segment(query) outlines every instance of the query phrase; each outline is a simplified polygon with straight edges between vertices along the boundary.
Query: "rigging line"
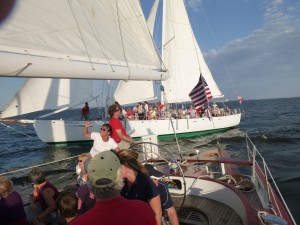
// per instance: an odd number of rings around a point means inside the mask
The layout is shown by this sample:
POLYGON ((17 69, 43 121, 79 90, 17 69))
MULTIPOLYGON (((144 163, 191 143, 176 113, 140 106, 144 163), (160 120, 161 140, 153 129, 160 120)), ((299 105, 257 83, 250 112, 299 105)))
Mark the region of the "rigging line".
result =
POLYGON ((45 163, 37 165, 24 168, 12 171, 1 173, 0 176, 14 173, 19 172, 26 170, 32 169, 33 168, 40 167, 56 163, 69 160, 70 159, 71 159, 81 156, 79 155, 75 155, 77 156, 68 157, 61 160, 57 160, 52 162, 45 163))
POLYGON ((28 68, 28 67, 32 65, 32 63, 27 63, 27 65, 23 67, 22 67, 19 69, 14 71, 1 74, 1 76, 10 75, 11 74, 15 74, 15 76, 17 76, 22 72, 28 68))
MULTIPOLYGON (((200 64, 199 55, 197 49, 197 44, 198 44, 193 33, 193 31, 190 21, 189 24, 190 31, 193 38, 193 42, 194 48, 197 58, 198 65, 200 74, 200 76, 202 72, 200 64)), ((189 19, 187 11, 187 7, 185 6, 185 2, 183 1, 184 6, 187 14, 188 20, 189 21, 189 19)))
POLYGON ((118 3, 119 2, 115 1, 116 2, 116 6, 117 12, 118 22, 120 34, 122 47, 123 53, 125 59, 129 74, 128 75, 128 80, 130 79, 131 75, 131 71, 129 67, 127 56, 124 48, 124 42, 122 32, 120 19, 119 14, 119 10, 118 3))
MULTIPOLYGON (((154 28, 152 32, 153 34, 152 36, 155 41, 154 42, 156 45, 156 47, 159 52, 161 60, 162 60, 161 49, 162 51, 162 43, 159 43, 159 41, 162 42, 161 37, 162 37, 162 33, 159 30, 160 24, 162 24, 162 7, 160 7, 158 6, 156 13, 156 17, 154 25, 154 28)), ((160 0, 157 1, 160 1, 158 4, 162 4, 161 1, 160 0)))
MULTIPOLYGON (((225 68, 226 74, 230 81, 231 85, 234 90, 236 95, 238 95, 238 93, 233 83, 232 79, 230 75, 229 70, 223 56, 221 51, 218 52, 220 52, 220 56, 223 64, 225 68)), ((202 4, 201 3, 201 8, 204 15, 205 20, 208 25, 210 32, 212 36, 214 42, 218 50, 220 49, 220 48, 217 42, 213 31, 210 23, 209 22, 209 21, 205 12, 202 4)))
POLYGON ((24 135, 31 138, 36 138, 33 136, 31 136, 23 132, 21 132, 13 128, 12 127, 5 124, 1 122, 0 121, 1 126, 2 124, 3 126, 8 128, 16 132, 24 135))
POLYGON ((174 127, 172 119, 172 118, 171 114, 169 118, 170 119, 170 123, 171 123, 175 138, 178 150, 181 160, 183 160, 183 158, 181 152, 180 146, 177 138, 177 134, 174 127))
POLYGON ((82 4, 80 1, 80 6, 85 16, 89 26, 92 31, 95 38, 98 44, 101 49, 104 56, 108 63, 108 64, 113 72, 115 72, 115 70, 114 70, 109 58, 104 48, 100 38, 100 35, 97 36, 96 33, 99 34, 98 32, 93 29, 93 27, 96 27, 94 22, 92 20, 93 26, 91 26, 91 24, 87 16, 83 7, 82 8, 82 4), (100 40, 98 40, 98 36, 99 38, 100 40))
MULTIPOLYGON (((149 34, 152 41, 153 46, 158 57, 161 64, 161 70, 163 71, 167 71, 167 70, 166 66, 165 66, 161 55, 159 51, 159 49, 156 44, 154 36, 154 31, 159 29, 156 28, 151 31, 150 31, 147 23, 146 21, 146 26, 148 29, 149 34)), ((158 27, 157 22, 155 27, 158 27)), ((140 1, 140 6, 142 9, 141 3, 140 1)), ((157 18, 157 12, 156 10, 156 15, 155 15, 157 18)), ((155 21, 156 23, 156 18, 155 21)), ((162 21, 161 19, 160 21, 162 21)), ((156 33, 158 33, 157 31, 156 33)), ((158 36, 157 34, 156 36, 158 36)), ((152 9, 151 10, 152 12, 152 9)))
POLYGON ((68 1, 72 14, 73 14, 73 17, 77 26, 78 30, 80 34, 81 39, 85 49, 87 55, 89 59, 90 64, 92 68, 92 70, 95 70, 93 66, 93 63, 90 56, 88 51, 87 46, 84 40, 82 31, 81 30, 79 24, 77 20, 71 4, 70 2, 71 0, 68 1))

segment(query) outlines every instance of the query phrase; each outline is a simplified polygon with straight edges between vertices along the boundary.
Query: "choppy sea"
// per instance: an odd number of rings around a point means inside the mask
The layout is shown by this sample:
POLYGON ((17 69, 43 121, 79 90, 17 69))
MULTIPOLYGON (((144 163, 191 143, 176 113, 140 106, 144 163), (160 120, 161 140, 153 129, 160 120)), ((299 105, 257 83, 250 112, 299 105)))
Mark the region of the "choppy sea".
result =
MULTIPOLYGON (((247 100, 243 102, 242 107, 244 114, 241 122, 239 126, 226 132, 193 138, 179 139, 179 145, 183 154, 188 154, 198 149, 209 147, 214 145, 218 142, 234 154, 238 154, 244 141, 244 133, 248 134, 258 150, 259 150, 265 159, 276 182, 297 223, 300 224, 300 114, 300 98, 286 98, 284 99, 252 100, 247 100)), ((49 176, 56 180, 56 184, 62 186, 65 179, 73 179, 76 160, 76 156, 83 152, 89 152, 90 146, 78 147, 59 147, 49 146, 39 140, 36 135, 32 125, 27 125, 0 123, 0 174, 6 172, 17 170, 21 171, 17 174, 7 174, 13 180, 15 185, 15 189, 26 195, 32 189, 27 179, 28 170, 21 169, 37 165, 61 160, 70 157, 70 160, 44 166, 49 176)), ((176 144, 174 140, 160 142, 166 149, 176 149, 176 144)))

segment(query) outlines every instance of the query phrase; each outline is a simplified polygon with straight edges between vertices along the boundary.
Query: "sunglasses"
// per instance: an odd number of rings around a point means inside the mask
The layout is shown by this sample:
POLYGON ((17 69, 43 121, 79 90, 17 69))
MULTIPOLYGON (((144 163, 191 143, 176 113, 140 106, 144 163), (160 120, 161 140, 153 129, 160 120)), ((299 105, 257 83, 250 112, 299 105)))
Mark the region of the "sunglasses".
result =
POLYGON ((103 128, 99 129, 103 131, 108 131, 108 129, 103 128))

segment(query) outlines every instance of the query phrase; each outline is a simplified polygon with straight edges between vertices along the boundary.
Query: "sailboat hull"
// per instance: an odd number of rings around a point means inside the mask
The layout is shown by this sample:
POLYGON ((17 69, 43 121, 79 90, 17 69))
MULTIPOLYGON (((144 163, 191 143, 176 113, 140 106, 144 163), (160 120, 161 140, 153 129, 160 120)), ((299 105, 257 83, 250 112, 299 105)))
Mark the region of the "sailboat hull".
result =
MULTIPOLYGON (((227 116, 207 118, 209 117, 200 118, 178 119, 174 119, 146 120, 125 120, 123 123, 127 133, 134 138, 138 138, 149 135, 157 135, 159 139, 165 139, 174 138, 174 134, 176 133, 177 137, 197 136, 201 135, 225 130, 239 125, 241 118, 241 114, 236 114, 227 116)), ((54 120, 35 120, 34 127, 39 139, 48 144, 63 145, 71 145, 81 141, 82 145, 84 142, 88 143, 92 141, 83 135, 83 130, 85 121, 76 121, 54 120)), ((99 132, 100 128, 106 121, 91 121, 92 125, 90 129, 91 132, 99 132)))

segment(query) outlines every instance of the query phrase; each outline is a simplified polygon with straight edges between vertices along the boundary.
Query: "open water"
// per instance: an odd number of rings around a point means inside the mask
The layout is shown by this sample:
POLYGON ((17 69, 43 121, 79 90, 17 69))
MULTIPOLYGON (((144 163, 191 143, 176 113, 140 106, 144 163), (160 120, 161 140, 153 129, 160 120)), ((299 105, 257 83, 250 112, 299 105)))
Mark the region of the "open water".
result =
MULTIPOLYGON (((242 144, 244 147, 244 132, 248 134, 256 147, 264 157, 282 194, 294 217, 297 223, 300 224, 300 115, 300 98, 290 98, 286 99, 252 100, 244 101, 242 106, 245 113, 239 126, 226 132, 199 137, 194 138, 180 139, 179 142, 183 154, 188 154, 198 149, 212 146, 218 142, 234 154, 239 154, 242 144)), ((0 124, 0 173, 32 166, 71 157, 90 150, 90 146, 80 147, 58 147, 48 146, 38 139, 31 125, 0 124)), ((47 167, 48 174, 52 176, 56 175, 57 180, 63 180, 65 175, 70 172, 72 175, 75 167, 75 159, 55 165, 51 165, 47 167)), ((21 192, 31 188, 27 182, 26 175, 29 171, 25 171, 19 175, 8 175, 13 179, 16 189, 21 192)), ((159 143, 168 149, 176 149, 176 142, 170 140, 159 143)))

